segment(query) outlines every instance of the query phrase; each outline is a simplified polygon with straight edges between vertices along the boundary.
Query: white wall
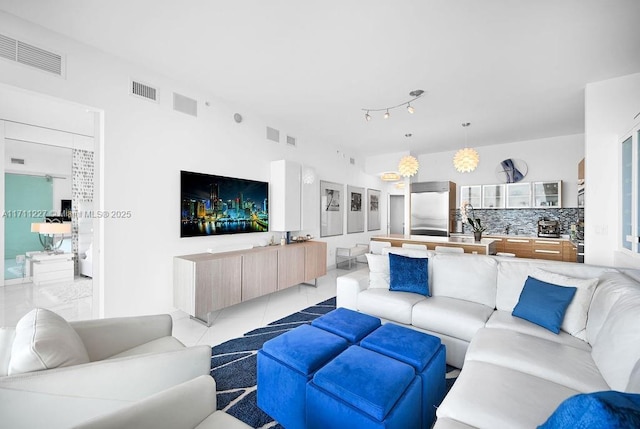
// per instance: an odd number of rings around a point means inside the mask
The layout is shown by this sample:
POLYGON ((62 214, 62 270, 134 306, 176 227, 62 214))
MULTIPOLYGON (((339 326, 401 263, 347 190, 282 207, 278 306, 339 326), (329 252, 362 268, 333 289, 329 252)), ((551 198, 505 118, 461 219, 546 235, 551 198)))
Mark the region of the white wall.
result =
MULTIPOLYGON (((461 185, 477 185, 501 183, 496 175, 496 170, 502 160, 509 158, 514 158, 524 160, 528 167, 528 173, 523 180, 527 182, 562 180, 562 201, 563 207, 577 207, 577 185, 578 163, 584 156, 584 136, 580 134, 504 144, 476 147, 480 157, 479 166, 471 173, 461 173, 456 171, 452 162, 455 151, 426 154, 418 156, 420 167, 417 177, 414 181, 420 182, 427 181, 452 181, 458 185, 457 193, 459 197, 461 185)), ((473 147, 472 141, 469 146, 473 147)))
POLYGON ((592 264, 609 265, 631 265, 640 266, 640 258, 629 254, 621 255, 619 240, 621 228, 620 215, 620 183, 621 179, 619 138, 634 125, 634 116, 640 112, 640 73, 630 75, 587 85, 585 94, 585 262, 592 264))
MULTIPOLYGON (((281 129, 281 136, 288 132, 298 137, 297 148, 265 140, 265 128, 267 122, 249 110, 222 104, 215 97, 192 86, 173 81, 158 73, 127 63, 89 47, 0 12, 0 25, 6 33, 45 48, 66 54, 66 80, 10 61, 0 61, 0 82, 104 110, 103 202, 95 210, 131 210, 131 219, 109 219, 104 222, 104 312, 107 317, 134 314, 148 314, 172 310, 172 256, 201 252, 216 245, 251 242, 270 237, 269 233, 217 237, 179 238, 179 170, 185 170, 268 181, 270 161, 280 159, 289 159, 314 168, 318 179, 309 189, 303 188, 303 221, 310 230, 304 232, 319 237, 319 222, 313 222, 319 215, 319 179, 358 186, 380 188, 378 179, 363 172, 359 164, 351 165, 348 158, 332 147, 332 142, 314 140, 311 136, 302 136, 294 130, 281 129), (160 102, 156 104, 129 96, 128 87, 131 77, 160 87, 160 102), (172 111, 171 94, 173 90, 198 100, 199 118, 172 111), (238 110, 246 119, 240 124, 233 122, 233 115, 238 110)), ((332 265, 336 246, 344 246, 367 241, 375 232, 328 237, 328 263, 332 265)), ((279 124, 271 122, 269 126, 279 129, 279 124)))
POLYGON ((72 200, 72 158, 71 149, 44 145, 6 139, 4 172, 30 174, 43 176, 48 175, 52 176, 53 190, 53 206, 51 209, 59 213, 61 210, 61 200, 64 199, 72 200), (11 164, 11 158, 18 158, 26 160, 24 165, 16 164, 11 164))

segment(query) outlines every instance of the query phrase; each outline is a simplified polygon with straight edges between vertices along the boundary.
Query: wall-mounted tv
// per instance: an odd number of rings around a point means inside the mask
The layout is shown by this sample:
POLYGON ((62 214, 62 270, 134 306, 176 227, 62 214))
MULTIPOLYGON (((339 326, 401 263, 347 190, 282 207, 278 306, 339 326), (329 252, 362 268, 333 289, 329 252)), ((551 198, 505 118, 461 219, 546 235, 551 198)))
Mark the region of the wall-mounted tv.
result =
POLYGON ((182 171, 181 172, 181 237, 209 236, 240 233, 263 232, 268 231, 268 183, 259 181, 182 171))

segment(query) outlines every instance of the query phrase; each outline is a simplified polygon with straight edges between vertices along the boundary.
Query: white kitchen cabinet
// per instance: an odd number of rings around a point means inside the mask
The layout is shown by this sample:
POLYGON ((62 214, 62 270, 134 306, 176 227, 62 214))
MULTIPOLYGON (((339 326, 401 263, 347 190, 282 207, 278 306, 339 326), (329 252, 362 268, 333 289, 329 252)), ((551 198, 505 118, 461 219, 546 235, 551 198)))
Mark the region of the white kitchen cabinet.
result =
POLYGON ((561 208, 561 187, 562 181, 553 181, 549 182, 532 182, 533 196, 533 207, 540 208, 561 208))
POLYGON ((524 183, 521 182, 517 183, 512 183, 506 184, 506 208, 527 208, 531 207, 531 183, 524 183))
POLYGON ((465 201, 470 204, 475 208, 483 208, 481 195, 482 193, 482 185, 474 185, 470 186, 460 186, 460 198, 459 207, 461 207, 465 201))
POLYGON ((485 208, 505 208, 505 185, 501 184, 496 185, 482 185, 482 196, 483 194, 482 207, 485 208))

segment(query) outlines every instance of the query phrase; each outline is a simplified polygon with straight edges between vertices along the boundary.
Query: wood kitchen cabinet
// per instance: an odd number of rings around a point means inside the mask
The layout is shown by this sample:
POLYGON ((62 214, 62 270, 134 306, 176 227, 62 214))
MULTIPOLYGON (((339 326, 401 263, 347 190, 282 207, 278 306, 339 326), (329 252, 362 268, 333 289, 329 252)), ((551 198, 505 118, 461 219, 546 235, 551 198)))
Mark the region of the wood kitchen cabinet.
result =
POLYGON ((270 246, 229 252, 192 254, 174 257, 173 268, 174 306, 210 326, 208 313, 305 282, 309 282, 326 274, 326 242, 309 241, 285 246, 270 246))
POLYGON ((526 238, 521 238, 509 237, 504 239, 504 251, 508 253, 512 253, 521 258, 533 258, 532 244, 530 239, 526 238))
POLYGON ((532 245, 533 257, 537 259, 542 259, 562 261, 563 259, 563 243, 561 240, 545 239, 532 239, 532 245))
POLYGON ((501 252, 506 252, 505 247, 505 245, 506 239, 502 237, 490 236, 485 236, 485 238, 489 238, 494 240, 495 245, 496 253, 501 252))
POLYGON ((563 258, 562 260, 566 262, 577 262, 577 245, 570 241, 563 241, 563 258))

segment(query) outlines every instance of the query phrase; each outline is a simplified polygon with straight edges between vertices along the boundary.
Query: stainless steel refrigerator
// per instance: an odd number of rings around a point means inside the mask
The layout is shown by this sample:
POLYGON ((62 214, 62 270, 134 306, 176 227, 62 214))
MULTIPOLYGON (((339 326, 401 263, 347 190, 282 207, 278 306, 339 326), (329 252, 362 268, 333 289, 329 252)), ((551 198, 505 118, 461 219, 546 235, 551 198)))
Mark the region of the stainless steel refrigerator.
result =
POLYGON ((410 231, 412 235, 447 236, 454 231, 455 225, 456 197, 456 184, 449 181, 442 182, 420 182, 411 184, 411 197, 410 201, 411 219, 410 231))

